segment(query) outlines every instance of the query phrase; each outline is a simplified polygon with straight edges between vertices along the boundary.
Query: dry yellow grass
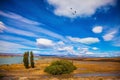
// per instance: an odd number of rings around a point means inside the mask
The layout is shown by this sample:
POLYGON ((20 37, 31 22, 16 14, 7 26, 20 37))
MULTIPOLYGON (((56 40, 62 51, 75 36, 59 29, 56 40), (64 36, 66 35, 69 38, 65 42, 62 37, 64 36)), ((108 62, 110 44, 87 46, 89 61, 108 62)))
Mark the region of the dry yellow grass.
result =
MULTIPOLYGON (((87 73, 92 72, 109 72, 116 71, 120 71, 120 67, 119 69, 120 63, 118 62, 93 62, 89 61, 91 62, 87 61, 83 62, 85 61, 74 61, 74 64, 77 68, 77 70, 73 72, 76 73, 82 73, 85 72, 85 73, 89 72, 87 73)), ((46 66, 48 66, 52 61, 59 60, 58 58, 52 59, 54 58, 47 58, 49 59, 45 58, 47 59, 43 59, 36 61, 35 68, 34 69, 30 68, 29 70, 31 70, 34 71, 32 70, 41 71, 42 72, 46 66)), ((28 70, 24 68, 23 64, 12 64, 10 65, 0 65, 0 69, 5 70, 11 71, 14 70, 28 70)))
POLYGON ((82 62, 84 61, 79 61, 79 62, 78 64, 78 60, 76 63, 75 61, 75 65, 78 66, 76 67, 80 69, 78 69, 73 73, 88 73, 101 72, 111 72, 120 71, 120 67, 119 69, 120 63, 116 62, 101 62, 89 63, 88 61, 83 63, 82 62))
MULTIPOLYGON (((87 73, 91 73, 102 72, 100 73, 109 72, 107 73, 112 72, 120 72, 120 67, 119 69, 120 63, 118 62, 102 62, 86 61, 73 61, 74 64, 77 68, 78 69, 73 72, 74 73, 68 74, 66 76, 66 74, 61 76, 57 76, 58 79, 63 80, 83 80, 81 79, 83 78, 80 79, 76 78, 72 79, 73 77, 73 75, 71 74, 78 74, 87 73), (67 79, 68 78, 70 79, 67 79)), ((0 65, 0 70, 4 72, 1 72, 1 74, 16 76, 36 76, 34 77, 42 75, 44 76, 45 75, 49 76, 47 77, 49 78, 45 80, 50 80, 51 78, 51 80, 55 77, 53 76, 52 76, 44 72, 45 67, 47 67, 52 61, 59 60, 58 58, 46 58, 38 60, 35 63, 35 68, 33 68, 25 69, 23 64, 18 64, 4 65, 0 65)), ((91 80, 90 77, 91 78, 90 76, 89 79, 89 80, 91 80)), ((89 78, 84 79, 87 80, 88 80, 88 79, 89 78)), ((100 79, 95 79, 98 80, 100 79)))

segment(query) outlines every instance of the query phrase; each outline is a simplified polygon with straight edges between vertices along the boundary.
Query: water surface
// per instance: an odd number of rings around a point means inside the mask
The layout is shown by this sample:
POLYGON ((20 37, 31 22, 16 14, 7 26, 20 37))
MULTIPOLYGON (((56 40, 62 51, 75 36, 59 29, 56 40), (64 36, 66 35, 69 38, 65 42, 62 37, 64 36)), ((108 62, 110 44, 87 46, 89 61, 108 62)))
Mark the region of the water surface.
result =
MULTIPOLYGON (((9 64, 22 63, 23 61, 23 57, 19 56, 16 56, 12 57, 8 57, 0 58, 0 65, 5 64, 9 64)), ((38 58, 35 58, 36 61, 38 58)))

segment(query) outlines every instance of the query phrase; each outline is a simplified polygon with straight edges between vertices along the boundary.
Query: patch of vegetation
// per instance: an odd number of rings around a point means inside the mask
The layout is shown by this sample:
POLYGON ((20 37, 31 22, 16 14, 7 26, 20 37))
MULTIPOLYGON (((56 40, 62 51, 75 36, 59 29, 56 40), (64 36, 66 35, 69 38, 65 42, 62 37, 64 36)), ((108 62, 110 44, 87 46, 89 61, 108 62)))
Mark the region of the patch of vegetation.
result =
POLYGON ((28 51, 24 53, 23 58, 23 62, 26 69, 30 68, 29 67, 29 62, 31 66, 33 69, 35 67, 34 64, 34 56, 32 50, 31 52, 28 51), (29 58, 29 56, 30 57, 30 61, 29 58), (30 52, 30 56, 29 55, 30 52))
POLYGON ((75 67, 72 62, 65 60, 62 60, 58 61, 52 62, 50 66, 46 67, 44 71, 50 74, 55 75, 68 74, 72 72, 76 69, 76 65, 75 67))

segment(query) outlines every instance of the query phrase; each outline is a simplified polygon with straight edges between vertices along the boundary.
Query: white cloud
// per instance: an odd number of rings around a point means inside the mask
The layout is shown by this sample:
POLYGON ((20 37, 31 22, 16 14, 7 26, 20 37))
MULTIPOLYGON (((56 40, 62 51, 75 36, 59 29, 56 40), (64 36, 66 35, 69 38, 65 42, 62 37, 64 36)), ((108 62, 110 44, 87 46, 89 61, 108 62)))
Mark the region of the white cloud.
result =
POLYGON ((86 52, 86 54, 95 54, 92 52, 88 52, 90 51, 86 52))
POLYGON ((2 22, 0 22, 0 32, 3 32, 4 28, 7 32, 16 34, 21 35, 32 37, 37 37, 39 36, 31 32, 27 31, 14 28, 10 27, 6 27, 4 23, 2 22))
MULTIPOLYGON (((53 32, 49 30, 39 27, 34 27, 36 28, 35 31, 36 32, 45 34, 52 37, 57 38, 63 41, 67 41, 63 38, 65 37, 61 35, 53 32)), ((34 28, 33 27, 33 29, 34 29, 34 28)))
POLYGON ((13 19, 26 23, 36 25, 42 24, 41 23, 31 20, 28 19, 20 15, 10 12, 4 13, 6 12, 0 11, 0 15, 3 16, 13 19))
POLYGON ((78 47, 77 49, 78 51, 81 50, 81 47, 78 47))
POLYGON ((115 36, 115 35, 117 32, 117 30, 114 30, 108 33, 103 36, 104 41, 108 41, 112 40, 115 36))
POLYGON ((96 47, 91 48, 94 50, 98 50, 98 48, 96 47))
POLYGON ((4 41, 0 40, 0 47, 3 48, 15 49, 18 48, 28 48, 28 47, 23 45, 12 42, 4 41))
POLYGON ((30 49, 31 47, 26 46, 12 42, 11 42, 0 40, 0 52, 3 53, 1 52, 6 53, 7 52, 8 53, 12 53, 10 52, 17 53, 21 52, 20 48, 21 49, 30 49))
POLYGON ((37 37, 39 36, 29 31, 22 30, 10 27, 7 27, 6 31, 10 33, 12 33, 25 36, 33 37, 37 37))
POLYGON ((86 54, 94 54, 94 53, 89 51, 89 48, 85 47, 86 48, 78 48, 79 52, 79 53, 86 54))
MULTIPOLYGON (((15 26, 17 28, 21 29, 21 30, 29 31, 35 34, 38 34, 42 36, 52 37, 53 38, 59 39, 63 41, 66 41, 66 39, 64 38, 64 36, 61 35, 51 31, 42 27, 40 27, 44 25, 38 26, 38 25, 31 25, 31 24, 27 24, 23 22, 19 22, 15 20, 12 20, 10 18, 9 23, 11 26, 15 26), (16 26, 16 25, 20 25, 20 26, 16 26), (22 24, 22 25, 21 24, 22 24)), ((14 30, 12 29, 12 30, 14 30)), ((21 34, 22 34, 22 33, 21 34)), ((26 35, 27 35, 27 34, 26 35)))
POLYGON ((66 46, 64 47, 60 47, 56 49, 59 51, 69 51, 73 50, 73 47, 71 46, 66 46))
POLYGON ((79 47, 77 48, 76 46, 77 50, 76 51, 75 47, 70 44, 65 43, 62 41, 54 42, 51 40, 43 38, 39 38, 38 40, 37 38, 37 44, 40 49, 50 49, 53 53, 51 54, 56 53, 58 55, 69 55, 67 56, 72 55, 77 55, 81 56, 82 55, 92 54, 94 53, 90 52, 88 47, 79 47))
POLYGON ((57 42, 58 45, 64 45, 66 44, 62 41, 57 42))
POLYGON ((85 53, 88 52, 89 49, 87 48, 81 48, 81 53, 85 53))
POLYGON ((49 4, 55 7, 54 13, 59 16, 64 16, 72 18, 80 16, 81 17, 90 16, 94 14, 95 14, 98 9, 103 9, 104 10, 105 9, 106 11, 106 7, 110 6, 114 6, 115 5, 115 1, 117 0, 86 0, 88 1, 84 0, 47 0, 49 4))
POLYGON ((101 33, 103 29, 102 26, 96 26, 91 30, 95 33, 101 33))
POLYGON ((16 36, 4 35, 0 35, 0 38, 4 40, 10 41, 14 42, 12 41, 17 42, 20 44, 22 44, 32 46, 36 46, 35 42, 27 39, 25 39, 21 37, 16 37, 18 36, 14 37, 16 36))
POLYGON ((75 55, 76 54, 74 50, 74 47, 72 46, 66 46, 64 47, 58 47, 57 50, 59 52, 66 52, 66 53, 75 55))
POLYGON ((2 33, 6 28, 3 23, 3 22, 0 21, 0 33, 2 33))
POLYGON ((36 39, 37 42, 36 42, 39 48, 48 49, 46 48, 51 48, 56 44, 51 40, 43 38, 36 39))
POLYGON ((75 42, 79 42, 85 44, 91 44, 100 42, 101 41, 97 38, 92 37, 82 38, 75 38, 68 36, 67 38, 72 41, 75 42))

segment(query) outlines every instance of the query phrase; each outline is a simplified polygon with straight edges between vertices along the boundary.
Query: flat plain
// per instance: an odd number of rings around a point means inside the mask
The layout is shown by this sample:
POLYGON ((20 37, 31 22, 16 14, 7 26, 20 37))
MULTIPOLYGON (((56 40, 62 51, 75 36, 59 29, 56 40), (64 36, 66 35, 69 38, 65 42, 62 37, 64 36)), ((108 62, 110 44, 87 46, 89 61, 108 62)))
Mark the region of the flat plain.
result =
POLYGON ((120 58, 64 58, 48 57, 40 57, 40 59, 36 60, 35 63, 35 68, 33 68, 25 69, 23 63, 17 64, 8 64, 0 65, 0 80, 11 80, 9 79, 14 80, 120 80, 120 58), (62 59, 66 59, 72 62, 73 62, 73 63, 77 68, 73 73, 69 74, 58 75, 54 76, 46 73, 44 71, 45 67, 49 66, 52 61, 60 60, 62 59))

